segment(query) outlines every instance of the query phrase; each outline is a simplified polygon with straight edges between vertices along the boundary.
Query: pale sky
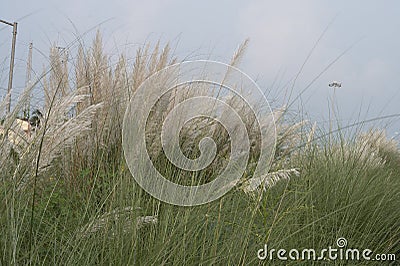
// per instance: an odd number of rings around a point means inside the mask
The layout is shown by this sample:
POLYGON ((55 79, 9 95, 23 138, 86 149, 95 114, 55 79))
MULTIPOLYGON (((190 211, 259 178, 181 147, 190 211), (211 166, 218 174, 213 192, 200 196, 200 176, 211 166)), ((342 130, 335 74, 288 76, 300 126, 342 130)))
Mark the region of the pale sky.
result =
MULTIPOLYGON (((176 48, 175 54, 180 59, 212 59, 227 63, 235 50, 246 38, 250 38, 250 44, 240 68, 254 79, 262 89, 271 91, 270 97, 281 101, 287 83, 296 75, 320 36, 328 28, 301 72, 294 87, 294 96, 298 95, 313 79, 318 78, 302 96, 295 107, 302 106, 312 119, 322 124, 329 117, 328 97, 332 97, 333 91, 327 85, 334 80, 342 82, 342 88, 336 90, 336 100, 344 126, 351 120, 360 120, 383 115, 400 114, 400 1, 257 1, 185 1, 181 0, 161 1, 124 1, 120 0, 108 1, 51 1, 47 0, 29 1, 2 1, 0 5, 0 19, 19 22, 18 27, 16 61, 14 85, 17 89, 24 86, 28 48, 28 43, 33 41, 35 49, 33 56, 34 70, 41 72, 51 44, 66 46, 75 39, 77 34, 83 34, 90 30, 83 38, 88 47, 98 27, 102 29, 106 50, 113 55, 123 52, 130 56, 134 54, 135 49, 147 41, 155 43, 159 38, 163 44, 170 42, 176 48), (345 54, 334 63, 336 58, 352 46, 345 54), (332 63, 327 71, 318 77, 323 70, 332 63)), ((7 86, 9 58, 11 43, 11 27, 0 24, 0 97, 7 86)), ((400 123, 396 122, 388 129, 391 135, 400 130, 400 123)), ((76 46, 72 46, 70 53, 76 52, 76 46)))

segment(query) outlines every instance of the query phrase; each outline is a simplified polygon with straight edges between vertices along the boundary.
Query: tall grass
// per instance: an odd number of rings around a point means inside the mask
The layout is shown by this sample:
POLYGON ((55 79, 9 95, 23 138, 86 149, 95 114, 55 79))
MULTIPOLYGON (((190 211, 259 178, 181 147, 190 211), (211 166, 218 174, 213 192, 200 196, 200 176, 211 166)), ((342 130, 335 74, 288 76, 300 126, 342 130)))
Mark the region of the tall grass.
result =
MULTIPOLYGON (((9 132, 15 129, 15 122, 29 98, 31 88, 27 88, 10 114, 3 114, 0 153, 1 178, 0 183, 1 202, 0 207, 0 264, 57 264, 80 265, 88 264, 177 265, 225 265, 258 264, 257 251, 267 243, 277 248, 324 248, 335 243, 337 238, 345 237, 353 248, 368 248, 380 253, 393 253, 400 257, 400 156, 397 144, 387 138, 382 131, 377 130, 344 138, 342 134, 328 133, 330 139, 322 137, 327 133, 314 126, 310 128, 305 121, 290 122, 285 108, 276 108, 274 112, 278 135, 277 146, 270 173, 262 178, 261 186, 248 184, 257 158, 257 133, 251 135, 254 143, 248 167, 241 183, 219 200, 198 207, 177 207, 155 200, 134 183, 123 157, 121 135, 123 115, 129 100, 143 81, 155 72, 178 61, 170 53, 170 46, 161 47, 160 43, 139 48, 132 66, 123 55, 114 66, 103 51, 101 37, 98 33, 91 48, 80 47, 74 66, 75 77, 71 77, 66 58, 55 47, 50 50, 50 69, 41 80, 45 94, 44 117, 40 127, 32 137, 21 136, 22 140, 17 143, 9 141, 9 132)), ((199 120, 187 127, 182 133, 184 153, 190 157, 198 155, 197 140, 210 131, 223 155, 229 153, 229 139, 224 129, 207 120, 199 120)), ((148 140, 150 153, 157 168, 170 178, 178 178, 182 173, 168 163, 156 141, 157 121, 172 107, 167 105, 160 113, 155 112, 152 123, 150 118, 148 140)), ((209 170, 194 177, 208 181, 216 175, 221 164, 215 163, 209 170)), ((241 104, 236 105, 247 118, 250 133, 260 128, 252 127, 253 117, 241 104)), ((246 46, 246 41, 234 55, 230 65, 238 65, 246 46)), ((188 95, 168 95, 167 100, 176 104, 188 95)), ((309 265, 310 261, 299 261, 295 263, 309 265)), ((335 264, 347 264, 338 260, 335 264)))

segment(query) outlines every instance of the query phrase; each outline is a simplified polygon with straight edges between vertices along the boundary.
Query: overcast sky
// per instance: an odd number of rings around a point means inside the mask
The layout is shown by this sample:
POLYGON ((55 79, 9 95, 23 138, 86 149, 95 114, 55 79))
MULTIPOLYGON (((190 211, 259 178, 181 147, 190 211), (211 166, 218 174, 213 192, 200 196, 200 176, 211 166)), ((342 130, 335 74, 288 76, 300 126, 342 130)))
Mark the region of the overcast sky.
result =
MULTIPOLYGON (((328 98, 334 93, 328 85, 332 80, 342 81, 342 88, 336 90, 336 99, 343 125, 352 120, 358 120, 383 115, 400 113, 400 1, 227 1, 185 1, 181 0, 159 1, 101 1, 87 0, 52 1, 48 0, 28 1, 2 1, 0 5, 0 19, 18 22, 15 87, 23 87, 25 80, 26 62, 29 42, 33 41, 35 49, 33 58, 35 70, 40 72, 46 63, 45 57, 51 44, 66 46, 75 39, 76 34, 85 34, 84 39, 89 46, 97 28, 102 30, 107 51, 115 55, 122 52, 132 55, 136 48, 147 41, 156 42, 159 38, 163 43, 170 42, 176 47, 175 53, 179 58, 204 59, 209 58, 227 63, 238 45, 250 37, 250 45, 240 68, 256 80, 261 88, 271 90, 271 98, 281 99, 287 83, 296 75, 320 36, 328 28, 303 69, 294 87, 294 96, 298 95, 311 81, 318 77, 297 103, 322 125, 329 116, 328 98), (323 74, 319 76, 331 63, 333 63, 323 74)), ((11 27, 0 25, 0 92, 2 97, 7 86, 9 57, 11 42, 11 27)), ((391 126, 390 135, 399 130, 398 123, 391 126)))

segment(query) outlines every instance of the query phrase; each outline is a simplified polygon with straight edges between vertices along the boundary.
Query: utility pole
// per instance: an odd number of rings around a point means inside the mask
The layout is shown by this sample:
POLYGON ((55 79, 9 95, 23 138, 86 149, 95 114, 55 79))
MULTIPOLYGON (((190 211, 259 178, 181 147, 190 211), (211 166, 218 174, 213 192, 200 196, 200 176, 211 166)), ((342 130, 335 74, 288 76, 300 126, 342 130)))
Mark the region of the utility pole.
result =
MULTIPOLYGON (((31 78, 32 66, 32 58, 33 42, 29 43, 29 48, 27 64, 26 76, 26 80, 25 84, 26 88, 32 86, 31 78)), ((24 109, 24 118, 29 119, 30 115, 30 96, 27 103, 27 105, 24 109)))
POLYGON ((15 51, 16 40, 17 30, 17 22, 12 23, 2 20, 0 20, 0 22, 8 25, 13 27, 13 33, 12 46, 10 64, 9 75, 8 88, 7 93, 8 91, 7 98, 8 96, 8 101, 6 109, 7 115, 10 111, 11 107, 11 92, 12 88, 13 72, 14 67, 15 51))

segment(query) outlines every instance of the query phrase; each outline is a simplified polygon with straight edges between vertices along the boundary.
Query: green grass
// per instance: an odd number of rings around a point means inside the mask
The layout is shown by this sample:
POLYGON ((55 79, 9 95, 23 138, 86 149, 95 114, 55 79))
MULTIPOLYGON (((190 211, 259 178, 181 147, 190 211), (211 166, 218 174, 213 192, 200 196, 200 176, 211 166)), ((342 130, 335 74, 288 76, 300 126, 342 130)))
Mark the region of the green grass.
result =
POLYGON ((33 217, 33 233, 29 232, 30 220, 31 192, 11 195, 11 182, 3 181, 1 187, 3 198, 1 209, 1 261, 3 266, 13 262, 13 252, 15 252, 16 263, 84 265, 104 264, 169 265, 224 264, 233 265, 258 263, 256 253, 265 243, 275 248, 295 249, 310 248, 320 249, 335 245, 337 237, 346 237, 350 247, 363 249, 368 248, 375 252, 400 254, 400 215, 399 211, 400 195, 400 173, 398 161, 391 161, 378 168, 370 167, 357 157, 357 151, 344 158, 331 151, 330 145, 320 148, 315 147, 297 157, 301 166, 301 175, 288 181, 282 181, 262 194, 261 201, 257 195, 249 196, 239 189, 235 189, 217 201, 197 207, 177 207, 160 202, 150 197, 136 185, 128 173, 122 159, 119 166, 112 171, 101 173, 89 178, 90 170, 82 171, 79 178, 93 182, 82 181, 79 189, 74 189, 60 168, 56 174, 57 178, 49 180, 38 190, 33 217), (130 211, 125 211, 118 219, 110 218, 99 231, 84 236, 79 232, 86 224, 107 212, 129 206, 134 208, 130 211), (158 223, 136 227, 136 218, 148 215, 157 215, 158 223), (90 187, 87 192, 83 190, 85 186, 90 187), (11 202, 15 201, 13 209, 11 202))

